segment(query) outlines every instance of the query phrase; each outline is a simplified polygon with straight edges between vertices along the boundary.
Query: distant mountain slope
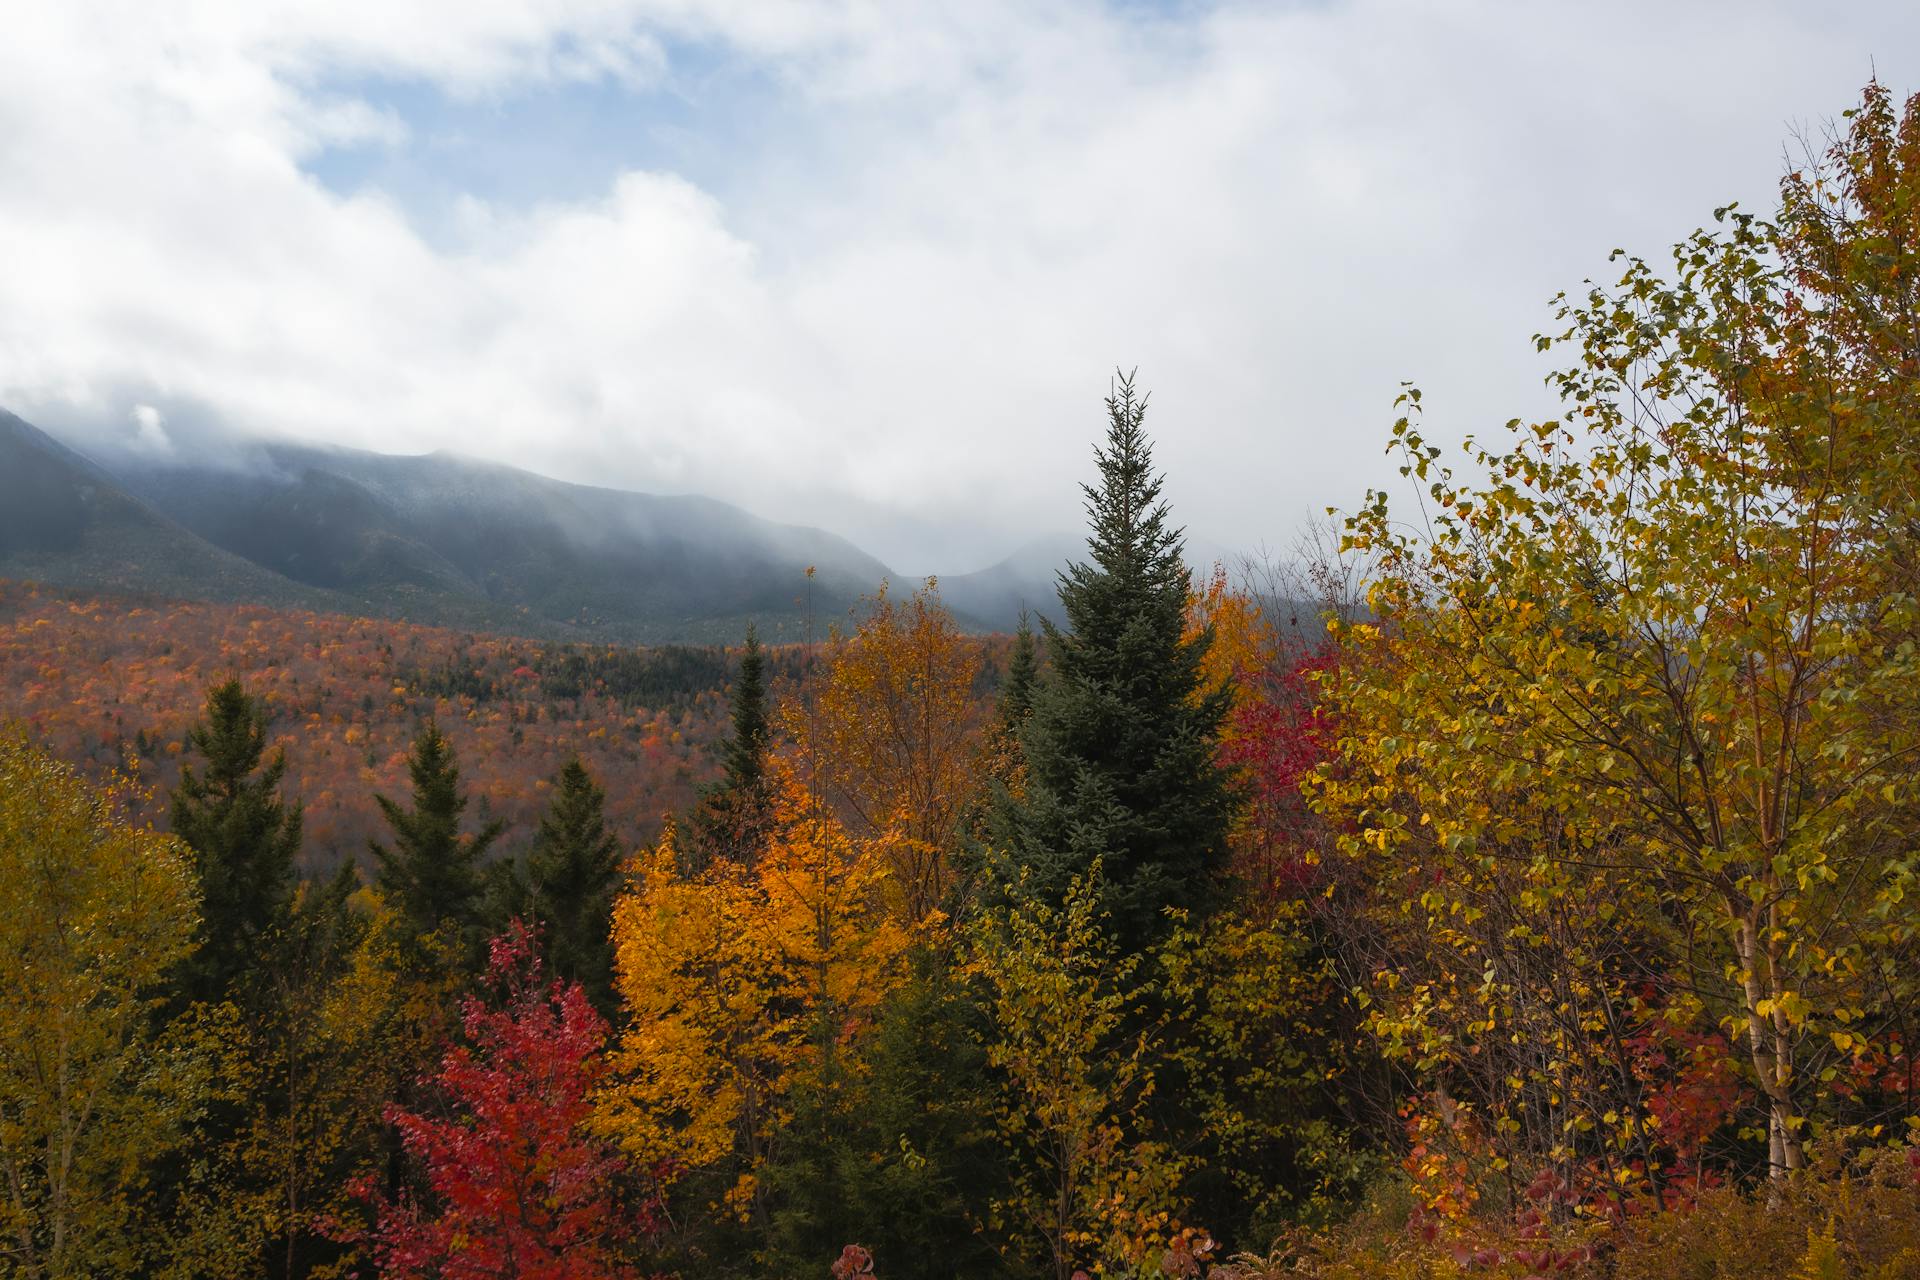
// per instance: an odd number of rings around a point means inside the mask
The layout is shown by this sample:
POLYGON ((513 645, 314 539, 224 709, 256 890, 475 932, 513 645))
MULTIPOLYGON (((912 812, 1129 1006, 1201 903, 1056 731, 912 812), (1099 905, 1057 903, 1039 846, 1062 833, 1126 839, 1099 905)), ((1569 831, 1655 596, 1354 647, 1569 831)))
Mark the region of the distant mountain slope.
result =
MULTIPOLYGON (((751 619, 769 640, 793 639, 841 618, 891 575, 881 562, 831 533, 771 522, 707 497, 651 495, 573 484, 449 453, 403 456, 256 441, 166 456, 104 450, 89 459, 11 414, 0 413, 0 576, 109 590, 306 608, 557 639, 639 643, 737 641, 751 619)), ((955 601, 962 623, 975 630, 993 626, 955 601)))
MULTIPOLYGON (((1059 596, 1060 575, 1073 564, 1087 561, 1090 553, 1085 537, 1060 533, 1030 542, 1002 561, 973 573, 939 578, 942 600, 958 615, 973 619, 991 631, 1010 632, 1016 627, 1023 609, 1037 630, 1042 616, 1063 627, 1067 623, 1059 596)), ((1261 595, 1261 575, 1242 556, 1202 539, 1187 537, 1184 552, 1196 586, 1204 586, 1217 568, 1226 572, 1232 583, 1261 595)), ((1272 596, 1266 601, 1283 628, 1309 627, 1317 633, 1322 626, 1318 606, 1272 596)))
POLYGON ((211 465, 115 458, 106 463, 133 493, 219 547, 302 584, 341 592, 418 621, 459 621, 491 614, 518 629, 558 628, 578 637, 631 641, 736 639, 751 618, 772 638, 800 633, 809 607, 824 621, 845 610, 887 577, 887 567, 843 540, 818 530, 775 524, 718 501, 696 497, 664 497, 577 485, 448 453, 408 457, 288 445, 258 445, 239 458, 211 465))
POLYGON ((298 584, 217 547, 127 492, 106 471, 11 413, 0 410, 0 576, 125 592, 144 592, 221 602, 250 601, 281 606, 339 609, 345 602, 331 594, 298 584))
MULTIPOLYGON (((411 456, 230 438, 163 456, 95 444, 86 455, 0 409, 0 576, 117 592, 304 608, 556 640, 649 643, 736 643, 751 620, 775 643, 841 621, 885 580, 910 584, 845 539, 818 529, 779 524, 705 497, 652 495, 569 483, 448 452, 411 456)), ((939 578, 942 599, 967 631, 1011 631, 1023 610, 1060 620, 1056 575, 1086 550, 1082 540, 1062 535, 1034 542, 987 570, 939 578)))
POLYGON ((1058 575, 1074 560, 1086 558, 1086 542, 1063 535, 1032 542, 998 563, 977 572, 938 579, 942 600, 956 613, 976 620, 993 631, 1012 631, 1016 626, 1024 609, 1037 629, 1040 614, 1058 623, 1065 623, 1058 595, 1058 575))

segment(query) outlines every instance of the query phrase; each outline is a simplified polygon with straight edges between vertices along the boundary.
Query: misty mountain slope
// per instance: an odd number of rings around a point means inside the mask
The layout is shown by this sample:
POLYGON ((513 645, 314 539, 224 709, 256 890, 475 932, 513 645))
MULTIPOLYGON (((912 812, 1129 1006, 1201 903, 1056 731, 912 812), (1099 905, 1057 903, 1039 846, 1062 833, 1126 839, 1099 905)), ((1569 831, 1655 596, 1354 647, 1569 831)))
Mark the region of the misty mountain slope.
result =
POLYGON ((130 454, 106 455, 102 461, 129 490, 212 544, 297 583, 346 594, 370 610, 421 621, 622 641, 736 640, 751 619, 773 640, 803 635, 810 609, 820 627, 842 614, 889 575, 884 564, 821 530, 779 525, 713 499, 641 494, 572 484, 448 453, 408 457, 293 445, 255 444, 228 458, 159 460, 130 454))
POLYGON ((975 619, 993 631, 1013 631, 1024 609, 1036 629, 1043 614, 1057 623, 1065 623, 1058 597, 1058 575, 1073 561, 1086 558, 1085 540, 1062 535, 1032 542, 996 564, 975 572, 938 579, 942 599, 956 614, 975 619))
POLYGON ((317 469, 305 469, 262 483, 245 473, 171 472, 174 483, 138 487, 157 507, 178 513, 179 519, 211 542, 292 579, 325 588, 359 590, 413 586, 428 591, 476 594, 477 585, 444 557, 413 539, 389 516, 375 496, 348 479, 317 469))
MULTIPOLYGON (((777 524, 712 498, 645 494, 574 484, 448 452, 411 456, 246 440, 180 445, 164 456, 95 443, 89 458, 10 414, 0 413, 0 577, 227 602, 256 602, 554 639, 625 643, 736 642, 752 620, 769 641, 794 640, 844 621, 885 579, 911 586, 849 541, 818 529, 777 524)), ((965 629, 1010 630, 1022 609, 1057 612, 1055 575, 1078 544, 1058 539, 1035 544, 985 571, 941 579, 942 597, 965 629)))
POLYGON ((338 609, 342 602, 220 549, 124 490, 106 471, 9 412, 0 409, 0 576, 121 592, 145 592, 225 602, 255 601, 277 605, 338 609))
MULTIPOLYGON (((1000 562, 973 573, 939 578, 941 598, 957 615, 975 619, 990 630, 1006 632, 1014 630, 1024 609, 1036 630, 1043 615, 1058 626, 1067 623, 1059 598, 1059 577, 1070 565, 1088 560, 1089 548, 1084 536, 1057 534, 1031 541, 1000 562)), ((1185 557, 1197 586, 1203 586, 1217 567, 1224 567, 1230 579, 1260 595, 1258 581, 1248 581, 1241 558, 1214 543, 1188 538, 1185 557)), ((1283 631, 1318 634, 1324 627, 1318 604, 1266 595, 1265 603, 1283 631)))

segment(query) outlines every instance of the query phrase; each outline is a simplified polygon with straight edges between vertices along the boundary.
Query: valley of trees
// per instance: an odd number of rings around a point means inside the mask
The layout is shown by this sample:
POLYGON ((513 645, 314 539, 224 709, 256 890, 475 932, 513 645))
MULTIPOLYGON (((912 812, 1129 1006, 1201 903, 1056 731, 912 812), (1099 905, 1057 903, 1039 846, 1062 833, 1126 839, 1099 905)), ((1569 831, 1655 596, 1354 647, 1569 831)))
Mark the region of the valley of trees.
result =
MULTIPOLYGON (((323 876, 386 829, 372 796, 404 785, 406 755, 420 723, 433 718, 460 753, 473 803, 520 831, 535 825, 555 770, 577 754, 608 788, 609 818, 630 838, 651 840, 663 814, 685 807, 717 768, 713 750, 725 733, 730 658, 718 649, 672 646, 642 650, 542 643, 395 622, 261 607, 99 596, 0 580, 0 715, 21 722, 36 741, 95 777, 130 771, 162 792, 177 782, 208 687, 238 673, 268 716, 272 744, 294 760, 286 790, 307 812, 300 868, 323 876)), ((792 644, 768 651, 775 682, 798 678, 805 650, 792 644)), ((1005 647, 983 639, 988 654, 1005 647)))
POLYGON ((28 1277, 699 1277, 1726 1278, 1920 1277, 1920 106, 1874 85, 1762 216, 1729 207, 1661 264, 1620 255, 1615 278, 1565 296, 1544 336, 1566 416, 1485 436, 1448 460, 1407 387, 1390 438, 1413 501, 1371 493, 1318 552, 1270 573, 1193 575, 1154 463, 1145 393, 1117 379, 1087 486, 1088 547, 1034 626, 987 644, 964 635, 933 585, 880 594, 816 644, 717 651, 576 649, 309 615, 0 590, 0 896, 0 1274, 28 1277))

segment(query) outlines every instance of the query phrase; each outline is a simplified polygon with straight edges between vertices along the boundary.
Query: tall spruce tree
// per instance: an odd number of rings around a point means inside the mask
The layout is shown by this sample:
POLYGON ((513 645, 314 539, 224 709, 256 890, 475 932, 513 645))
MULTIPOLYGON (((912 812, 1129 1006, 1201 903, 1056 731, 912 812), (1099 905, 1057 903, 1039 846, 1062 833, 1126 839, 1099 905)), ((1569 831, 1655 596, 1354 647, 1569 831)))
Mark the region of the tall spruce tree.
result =
POLYGON ((187 997, 214 1001, 234 992, 237 984, 259 964, 270 933, 285 913, 295 886, 294 864, 303 838, 301 807, 284 803, 279 791, 287 767, 283 751, 265 760, 265 709, 234 679, 209 689, 203 718, 187 735, 192 748, 205 761, 201 771, 188 764, 170 795, 172 830, 192 848, 201 897, 200 942, 181 976, 187 997))
POLYGON ((1022 608, 1007 669, 996 701, 996 711, 1002 727, 1011 733, 1018 733, 1031 709, 1037 677, 1037 656, 1034 636, 1028 612, 1022 608))
POLYGON ((737 792, 757 789, 764 778, 770 733, 764 657, 754 624, 748 623, 739 673, 731 693, 732 733, 725 750, 726 785, 737 792))
POLYGON ((557 977, 579 982, 602 1013, 610 1016, 615 1007, 611 926, 613 901, 620 878, 619 844, 605 823, 605 793, 576 755, 563 766, 524 863, 525 913, 539 923, 548 968, 557 977))
POLYGON ((765 779, 770 742, 770 729, 764 656, 753 624, 748 625, 739 671, 731 691, 731 734, 723 746, 724 777, 704 792, 692 816, 689 852, 703 862, 718 857, 744 862, 751 861, 768 836, 772 809, 765 779))
POLYGON ((504 827, 500 821, 489 822, 470 836, 459 831, 467 800, 460 787, 454 748, 430 720, 415 740, 408 761, 412 790, 412 809, 405 809, 384 795, 374 797, 393 833, 392 848, 369 839, 378 870, 376 882, 418 936, 429 934, 450 923, 474 942, 481 916, 481 861, 504 827))
POLYGON ((1200 664, 1213 635, 1185 636, 1190 576, 1182 560, 1183 532, 1170 524, 1143 423, 1147 402, 1125 375, 1107 401, 1109 424, 1105 445, 1095 450, 1100 482, 1083 486, 1090 523, 1089 558, 1060 575, 1065 627, 1041 617, 1050 663, 1049 675, 1036 686, 1021 740, 1027 771, 1024 795, 1001 794, 987 827, 1000 854, 1028 870, 1031 889, 1057 901, 1097 857, 1103 859, 1106 909, 1124 946, 1144 948, 1165 931, 1167 907, 1204 912, 1217 900, 1227 857, 1227 833, 1238 796, 1230 778, 1215 765, 1216 738, 1229 705, 1226 691, 1206 692, 1200 664))

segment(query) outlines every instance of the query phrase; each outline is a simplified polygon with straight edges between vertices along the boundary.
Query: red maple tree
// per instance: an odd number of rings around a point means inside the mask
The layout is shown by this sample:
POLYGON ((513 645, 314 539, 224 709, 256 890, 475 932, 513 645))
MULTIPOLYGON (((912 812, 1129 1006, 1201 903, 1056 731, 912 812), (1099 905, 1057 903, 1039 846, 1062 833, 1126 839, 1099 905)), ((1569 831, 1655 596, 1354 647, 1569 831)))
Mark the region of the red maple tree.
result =
POLYGON ((631 1181, 617 1150, 585 1131, 592 1093, 605 1070, 608 1028, 577 983, 545 982, 532 931, 518 923, 490 944, 489 980, 499 993, 497 1006, 471 997, 461 1007, 466 1044, 450 1047, 431 1083, 447 1103, 445 1119, 390 1106, 387 1114, 425 1182, 426 1195, 390 1197, 367 1180, 358 1189, 372 1210, 372 1228, 342 1235, 368 1247, 381 1275, 399 1280, 626 1280, 641 1273, 623 1258, 629 1246, 656 1232, 655 1201, 629 1192, 631 1181))
POLYGON ((1219 754, 1221 765, 1238 770, 1247 787, 1248 806, 1238 852, 1241 876, 1260 898, 1268 901, 1300 892, 1311 871, 1306 857, 1321 828, 1301 793, 1302 780, 1327 757, 1333 737, 1331 720, 1319 700, 1316 676, 1334 665, 1333 654, 1321 649, 1281 652, 1267 669, 1235 672, 1245 692, 1230 714, 1229 732, 1223 736, 1219 754))

